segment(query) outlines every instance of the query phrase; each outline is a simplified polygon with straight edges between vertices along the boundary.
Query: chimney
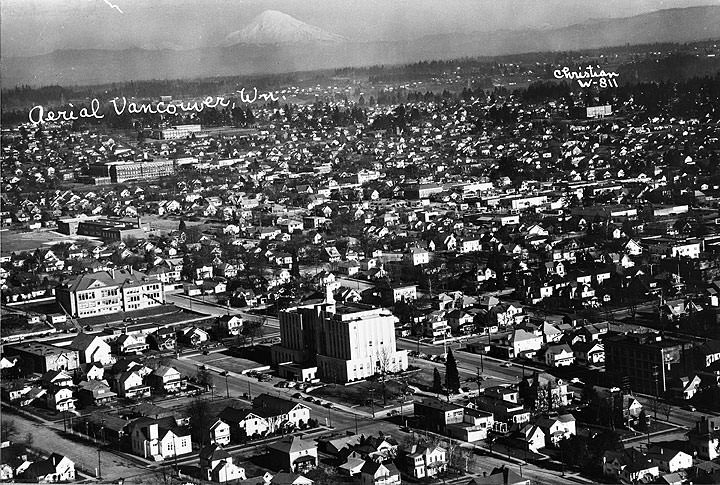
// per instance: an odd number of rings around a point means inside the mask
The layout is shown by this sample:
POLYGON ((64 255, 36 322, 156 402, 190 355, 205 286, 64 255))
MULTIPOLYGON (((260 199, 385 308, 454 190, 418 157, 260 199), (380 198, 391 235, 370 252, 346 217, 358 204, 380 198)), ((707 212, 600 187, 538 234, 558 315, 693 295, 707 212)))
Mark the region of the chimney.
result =
POLYGON ((148 426, 148 435, 149 440, 154 440, 158 439, 159 435, 159 427, 157 423, 153 423, 148 426))

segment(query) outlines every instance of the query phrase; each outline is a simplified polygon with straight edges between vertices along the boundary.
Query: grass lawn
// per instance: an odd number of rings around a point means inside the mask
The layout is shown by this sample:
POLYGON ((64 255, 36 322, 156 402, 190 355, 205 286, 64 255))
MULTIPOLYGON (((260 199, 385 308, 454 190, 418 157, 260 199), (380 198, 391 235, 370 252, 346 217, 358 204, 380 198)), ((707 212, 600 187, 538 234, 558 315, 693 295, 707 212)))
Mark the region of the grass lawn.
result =
POLYGON ((357 406, 367 410, 372 409, 371 398, 376 409, 382 408, 385 402, 389 405, 397 406, 399 398, 403 397, 403 391, 406 390, 406 384, 395 380, 387 379, 385 385, 385 399, 383 398, 382 383, 379 379, 365 381, 346 386, 337 384, 331 384, 312 390, 310 394, 317 397, 338 403, 353 406, 357 406))
POLYGON ((0 326, 0 335, 3 337, 34 332, 48 331, 52 331, 54 327, 50 323, 41 322, 34 324, 28 323, 26 317, 10 313, 2 315, 2 326, 0 326))

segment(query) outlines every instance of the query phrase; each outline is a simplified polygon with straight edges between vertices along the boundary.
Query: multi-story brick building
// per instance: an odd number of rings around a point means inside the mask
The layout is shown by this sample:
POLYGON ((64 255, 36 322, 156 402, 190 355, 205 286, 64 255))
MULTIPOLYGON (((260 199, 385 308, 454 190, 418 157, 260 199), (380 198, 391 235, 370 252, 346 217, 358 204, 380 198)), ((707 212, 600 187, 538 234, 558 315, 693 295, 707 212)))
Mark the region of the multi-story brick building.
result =
POLYGON ((606 373, 618 383, 629 381, 630 388, 634 391, 653 395, 657 392, 660 396, 667 391, 669 382, 673 376, 682 374, 692 358, 690 353, 693 346, 691 343, 662 337, 654 332, 643 334, 619 335, 604 339, 606 373))
POLYGON ((156 278, 149 277, 144 273, 137 271, 115 270, 117 271, 91 273, 78 276, 67 285, 56 290, 57 300, 67 313, 79 318, 120 312, 137 310, 162 305, 164 301, 164 291, 162 282, 156 278))

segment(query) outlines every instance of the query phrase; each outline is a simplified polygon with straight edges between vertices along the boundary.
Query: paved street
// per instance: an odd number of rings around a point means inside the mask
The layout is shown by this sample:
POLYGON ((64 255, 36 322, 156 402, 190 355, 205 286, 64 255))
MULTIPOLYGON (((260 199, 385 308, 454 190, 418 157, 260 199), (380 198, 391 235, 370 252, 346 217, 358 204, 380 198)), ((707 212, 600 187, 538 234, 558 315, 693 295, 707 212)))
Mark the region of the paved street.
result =
POLYGON ((202 298, 194 297, 189 297, 180 293, 166 293, 166 301, 173 303, 178 307, 199 313, 212 316, 233 315, 238 315, 251 320, 265 320, 265 326, 272 328, 279 328, 279 323, 277 317, 263 317, 244 310, 222 306, 209 302, 203 302, 202 298))

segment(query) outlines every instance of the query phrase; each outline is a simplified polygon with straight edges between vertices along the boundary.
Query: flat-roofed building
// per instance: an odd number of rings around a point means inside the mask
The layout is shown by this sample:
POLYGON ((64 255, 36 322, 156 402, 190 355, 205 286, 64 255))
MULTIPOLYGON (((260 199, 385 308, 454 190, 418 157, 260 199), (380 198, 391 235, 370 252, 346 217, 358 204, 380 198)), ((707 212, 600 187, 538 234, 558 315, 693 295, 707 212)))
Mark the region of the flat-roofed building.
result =
POLYGON ((8 356, 19 356, 19 366, 26 371, 32 373, 39 373, 43 374, 50 371, 74 370, 80 366, 79 354, 76 350, 70 349, 35 341, 30 341, 9 345, 4 348, 8 356))
POLYGON ((326 381, 335 382, 350 382, 366 378, 379 373, 395 372, 408 369, 407 351, 396 349, 395 330, 396 317, 388 310, 360 304, 348 304, 336 305, 329 295, 325 303, 292 309, 280 313, 280 321, 281 343, 273 347, 273 363, 277 365, 288 362, 301 363, 313 363, 317 365, 318 377, 326 381))
POLYGON ((201 131, 201 124, 188 124, 186 125, 176 125, 169 128, 162 129, 155 132, 155 136, 161 139, 179 139, 186 138, 201 131))
POLYGON ((174 175, 176 170, 174 161, 169 159, 156 159, 154 160, 149 160, 122 162, 112 162, 108 165, 109 175, 113 183, 119 183, 129 180, 154 180, 164 176, 174 175))

